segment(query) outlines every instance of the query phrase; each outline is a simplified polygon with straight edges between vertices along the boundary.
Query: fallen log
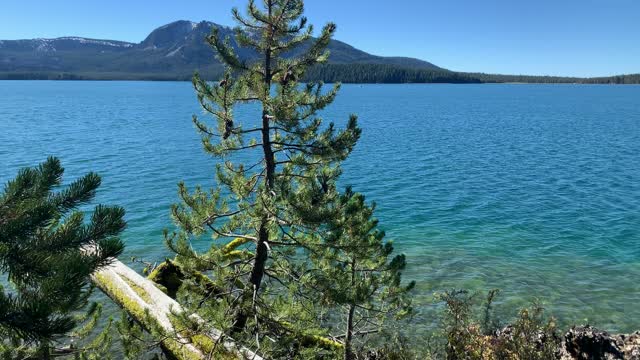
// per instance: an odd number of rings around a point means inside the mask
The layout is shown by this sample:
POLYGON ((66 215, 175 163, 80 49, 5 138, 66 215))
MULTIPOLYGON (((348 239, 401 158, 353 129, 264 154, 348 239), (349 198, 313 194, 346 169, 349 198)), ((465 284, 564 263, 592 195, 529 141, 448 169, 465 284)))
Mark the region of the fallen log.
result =
MULTIPOLYGON (((179 360, 194 360, 211 358, 213 344, 220 343, 222 354, 216 354, 219 358, 262 360, 264 359, 249 349, 237 345, 217 330, 205 336, 192 335, 176 330, 172 322, 175 315, 183 312, 182 307, 177 302, 155 286, 153 282, 145 278, 121 262, 116 260, 112 264, 95 273, 91 278, 97 287, 124 309, 125 311, 148 331, 159 329, 165 334, 161 343, 163 350, 173 357, 179 360)), ((189 316, 196 321, 204 321, 196 314, 189 316)))
MULTIPOLYGON (((174 261, 167 259, 152 271, 147 278, 153 282, 158 288, 163 289, 169 297, 175 299, 176 294, 181 286, 186 277, 180 265, 174 261)), ((343 351, 344 344, 336 340, 326 337, 302 332, 295 335, 300 339, 303 346, 317 347, 333 351, 343 351)), ((208 292, 217 292, 215 286, 210 279, 200 273, 196 272, 189 275, 198 285, 202 286, 208 292)), ((282 321, 274 321, 281 327, 289 331, 294 331, 292 324, 282 321)))

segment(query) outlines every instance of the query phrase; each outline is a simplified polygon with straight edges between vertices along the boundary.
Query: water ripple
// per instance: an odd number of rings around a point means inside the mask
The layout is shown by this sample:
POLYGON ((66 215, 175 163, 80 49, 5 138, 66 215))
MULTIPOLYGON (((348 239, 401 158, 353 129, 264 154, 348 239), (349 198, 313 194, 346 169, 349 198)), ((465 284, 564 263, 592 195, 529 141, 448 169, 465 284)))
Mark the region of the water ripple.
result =
MULTIPOLYGON (((343 185, 352 185, 377 203, 380 222, 399 250, 409 255, 406 276, 418 281, 416 299, 424 327, 434 325, 432 293, 451 287, 481 289, 502 288, 501 307, 506 315, 535 298, 543 300, 554 315, 567 322, 586 321, 613 331, 627 331, 639 328, 640 259, 640 87, 485 85, 371 85, 345 86, 333 107, 322 115, 326 119, 343 125, 351 113, 357 113, 364 130, 362 140, 344 167, 343 185)), ((111 82, 20 82, 0 81, 0 180, 5 182, 21 167, 36 164, 49 155, 61 156, 69 181, 92 169, 105 177, 98 198, 99 202, 126 206, 129 226, 125 234, 127 253, 158 261, 168 254, 162 243, 162 229, 171 225, 167 210, 176 199, 176 183, 183 179, 190 185, 213 186, 213 160, 202 153, 197 135, 190 121, 192 114, 201 114, 189 83, 111 82)), ((237 111, 244 121, 260 118, 253 107, 237 111)))

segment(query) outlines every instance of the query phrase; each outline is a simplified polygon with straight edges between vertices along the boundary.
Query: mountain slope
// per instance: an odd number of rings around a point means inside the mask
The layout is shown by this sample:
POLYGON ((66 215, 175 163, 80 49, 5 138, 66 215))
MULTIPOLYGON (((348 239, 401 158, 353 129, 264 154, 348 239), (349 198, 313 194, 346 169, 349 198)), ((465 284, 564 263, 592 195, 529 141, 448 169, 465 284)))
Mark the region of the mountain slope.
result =
MULTIPOLYGON (((91 39, 79 37, 67 37, 54 39, 10 40, 0 41, 0 73, 51 73, 60 72, 98 78, 144 78, 162 74, 167 78, 185 79, 197 70, 206 75, 217 76, 222 70, 220 63, 215 59, 214 52, 204 40, 214 26, 219 27, 223 35, 233 35, 230 28, 203 21, 198 23, 182 20, 165 25, 154 30, 141 42, 137 44, 119 41, 91 39)), ((436 66, 425 61, 409 58, 375 56, 355 48, 345 43, 333 40, 329 46, 331 52, 330 63, 341 64, 375 64, 399 66, 420 69, 442 70, 436 66)), ((256 56, 246 49, 238 49, 238 54, 242 57, 249 59, 256 56)))
MULTIPOLYGON (((196 70, 205 78, 216 79, 222 75, 223 67, 217 60, 213 51, 205 41, 205 37, 210 34, 213 26, 218 27, 223 36, 229 36, 234 44, 231 28, 204 21, 198 23, 181 20, 160 27, 154 30, 140 43, 73 37, 50 39, 12 40, 0 41, 0 79, 87 79, 110 80, 189 80, 196 70)), ((356 83, 495 83, 514 82, 537 83, 573 83, 640 84, 640 74, 595 78, 552 77, 542 76, 504 75, 453 72, 419 59, 400 57, 385 57, 369 54, 341 41, 333 40, 329 45, 330 55, 329 64, 314 67, 307 72, 306 80, 338 81, 356 83)), ((238 55, 246 60, 257 59, 257 54, 249 50, 235 46, 238 55)), ((304 46, 287 55, 295 56, 304 50, 304 46)))

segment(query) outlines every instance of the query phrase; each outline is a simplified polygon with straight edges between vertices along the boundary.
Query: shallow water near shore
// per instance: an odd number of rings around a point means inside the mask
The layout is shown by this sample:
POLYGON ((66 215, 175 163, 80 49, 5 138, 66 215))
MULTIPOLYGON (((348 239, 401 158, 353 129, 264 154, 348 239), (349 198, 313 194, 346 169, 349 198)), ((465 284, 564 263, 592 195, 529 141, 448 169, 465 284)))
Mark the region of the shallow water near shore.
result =
MULTIPOLYGON (((614 332, 640 329, 640 204, 640 86, 534 85, 344 85, 335 103, 322 116, 343 125, 350 113, 358 113, 363 133, 361 141, 345 165, 341 185, 350 185, 377 203, 377 215, 389 239, 394 239, 397 251, 407 253, 409 265, 404 277, 417 281, 416 303, 418 327, 426 329, 435 325, 433 292, 453 288, 476 290, 501 289, 498 306, 503 317, 513 316, 516 309, 538 298, 562 324, 586 322, 614 332)), ((176 183, 182 179, 189 185, 213 186, 215 159, 204 155, 190 115, 202 113, 189 82, 94 82, 0 81, 0 182, 5 183, 22 167, 38 164, 51 154, 60 157, 66 170, 65 183, 93 170, 104 176, 96 202, 121 205, 127 209, 126 254, 154 262, 170 255, 162 241, 162 229, 171 228, 169 205, 176 201, 176 183)), ((239 120, 254 114, 249 107, 239 112, 239 120)))

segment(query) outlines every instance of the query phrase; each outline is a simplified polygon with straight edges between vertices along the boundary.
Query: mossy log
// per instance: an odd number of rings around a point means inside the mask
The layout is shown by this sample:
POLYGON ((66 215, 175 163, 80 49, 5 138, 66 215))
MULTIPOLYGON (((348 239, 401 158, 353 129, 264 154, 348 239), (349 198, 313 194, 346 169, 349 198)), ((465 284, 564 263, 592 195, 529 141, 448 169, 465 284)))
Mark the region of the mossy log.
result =
MULTIPOLYGON (((149 275, 148 279, 155 283, 158 287, 165 290, 170 297, 175 298, 176 294, 183 282, 187 277, 179 264, 174 261, 168 259, 156 267, 149 275)), ((303 346, 315 346, 329 350, 343 350, 344 344, 333 339, 317 335, 304 333, 296 334, 302 342, 303 346)), ((216 292, 215 284, 206 276, 198 272, 194 272, 188 276, 209 292, 216 292)), ((286 329, 293 331, 293 325, 283 321, 278 321, 279 325, 286 329)), ((231 249, 230 252, 238 250, 231 249)))
MULTIPOLYGON (((159 329, 168 336, 163 336, 162 345, 163 350, 173 357, 179 360, 206 359, 210 356, 212 343, 220 341, 228 358, 262 360, 262 358, 248 349, 239 347, 233 342, 229 340, 219 340, 224 335, 219 332, 213 333, 208 336, 190 336, 176 331, 171 321, 173 317, 183 311, 182 307, 173 299, 163 292, 151 281, 143 277, 121 262, 116 260, 111 265, 104 268, 92 276, 93 283, 119 305, 148 331, 159 329)), ((190 315, 197 321, 203 321, 196 315, 190 315)))

